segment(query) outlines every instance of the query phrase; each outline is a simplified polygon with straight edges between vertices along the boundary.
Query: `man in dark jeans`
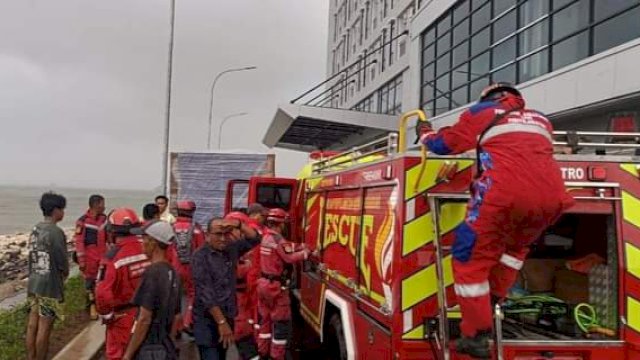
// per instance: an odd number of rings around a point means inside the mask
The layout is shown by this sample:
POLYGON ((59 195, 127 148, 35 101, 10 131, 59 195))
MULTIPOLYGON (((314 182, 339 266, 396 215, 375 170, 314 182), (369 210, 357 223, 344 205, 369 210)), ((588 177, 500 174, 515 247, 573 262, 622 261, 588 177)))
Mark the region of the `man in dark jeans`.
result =
POLYGON ((154 221, 135 231, 143 236, 143 242, 145 253, 152 263, 146 269, 132 303, 139 307, 138 315, 131 340, 128 345, 123 360, 130 360, 134 358, 141 360, 155 360, 159 359, 168 360, 178 358, 176 349, 173 340, 175 336, 172 332, 174 322, 180 313, 180 282, 178 273, 169 263, 166 258, 166 250, 176 237, 170 224, 162 221, 154 221))
POLYGON ((237 314, 236 293, 236 270, 238 258, 260 243, 261 237, 253 228, 238 220, 226 220, 215 218, 208 223, 207 238, 207 244, 201 247, 192 257, 192 270, 195 289, 195 302, 193 311, 194 321, 194 333, 195 341, 198 346, 201 360, 214 360, 225 359, 228 346, 234 342, 233 321, 237 314))

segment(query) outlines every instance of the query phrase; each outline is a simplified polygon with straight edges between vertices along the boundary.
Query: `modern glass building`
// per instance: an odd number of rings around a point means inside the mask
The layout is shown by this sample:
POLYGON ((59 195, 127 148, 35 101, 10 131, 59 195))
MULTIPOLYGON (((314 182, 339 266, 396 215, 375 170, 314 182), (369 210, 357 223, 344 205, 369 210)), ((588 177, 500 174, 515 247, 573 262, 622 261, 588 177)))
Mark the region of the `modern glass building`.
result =
POLYGON ((621 113, 634 116, 640 112, 640 1, 635 0, 376 0, 330 0, 330 27, 327 56, 327 79, 302 97, 280 107, 264 140, 265 144, 305 150, 320 148, 345 148, 396 128, 397 113, 421 107, 436 125, 451 124, 470 103, 474 102, 482 89, 491 82, 506 81, 516 84, 526 97, 529 106, 548 114, 558 129, 606 130, 611 117, 621 113), (315 128, 319 141, 312 143, 292 135, 315 128))

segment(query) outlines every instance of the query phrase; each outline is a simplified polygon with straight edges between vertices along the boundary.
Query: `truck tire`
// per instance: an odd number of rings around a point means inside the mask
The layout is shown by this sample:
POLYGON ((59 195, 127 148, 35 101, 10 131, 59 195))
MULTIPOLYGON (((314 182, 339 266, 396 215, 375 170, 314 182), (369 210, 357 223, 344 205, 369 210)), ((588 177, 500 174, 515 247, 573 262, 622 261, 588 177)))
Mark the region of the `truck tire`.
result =
POLYGON ((326 354, 329 356, 329 359, 342 360, 347 360, 347 354, 346 343, 344 335, 344 330, 340 315, 341 314, 332 314, 326 328, 325 345, 326 354))

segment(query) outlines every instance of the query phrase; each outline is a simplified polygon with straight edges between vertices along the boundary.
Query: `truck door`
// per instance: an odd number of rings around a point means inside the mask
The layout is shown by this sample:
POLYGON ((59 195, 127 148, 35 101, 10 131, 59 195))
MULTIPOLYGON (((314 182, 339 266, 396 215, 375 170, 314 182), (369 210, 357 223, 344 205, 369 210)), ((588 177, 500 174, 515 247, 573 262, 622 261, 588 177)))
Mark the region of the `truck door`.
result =
POLYGON ((281 208, 288 212, 290 217, 289 240, 296 242, 301 241, 300 224, 300 217, 298 213, 297 202, 298 182, 296 179, 284 178, 260 177, 252 177, 249 181, 249 185, 248 204, 255 203, 259 203, 267 208, 281 208))
POLYGON ((236 209, 246 208, 248 206, 249 184, 249 180, 239 179, 236 179, 228 181, 227 186, 225 199, 224 212, 226 214, 236 209))

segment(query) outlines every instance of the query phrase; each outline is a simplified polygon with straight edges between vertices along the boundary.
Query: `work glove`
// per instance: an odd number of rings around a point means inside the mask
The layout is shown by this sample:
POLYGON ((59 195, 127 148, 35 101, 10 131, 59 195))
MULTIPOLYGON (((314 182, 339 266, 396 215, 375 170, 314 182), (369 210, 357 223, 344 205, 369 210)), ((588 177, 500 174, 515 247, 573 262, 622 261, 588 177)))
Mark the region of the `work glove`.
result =
POLYGON ((415 143, 419 142, 418 141, 422 144, 426 141, 427 137, 436 133, 432 128, 432 124, 428 121, 420 121, 416 126, 416 139, 415 143))

